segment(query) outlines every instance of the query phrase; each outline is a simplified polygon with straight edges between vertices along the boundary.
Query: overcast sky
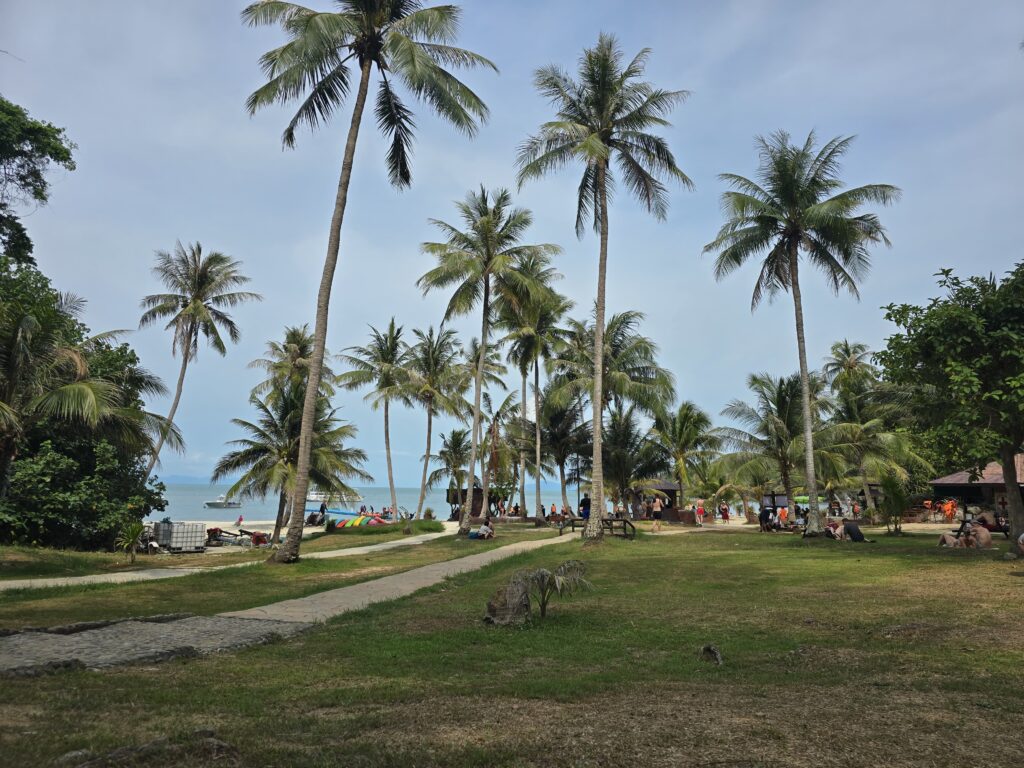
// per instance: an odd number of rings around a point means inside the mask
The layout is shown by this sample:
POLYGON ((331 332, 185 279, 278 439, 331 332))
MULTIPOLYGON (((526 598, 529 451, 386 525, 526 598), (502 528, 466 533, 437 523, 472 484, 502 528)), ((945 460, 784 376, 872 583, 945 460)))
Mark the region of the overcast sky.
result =
MULTIPOLYGON (((399 193, 388 186, 381 143, 368 116, 360 139, 331 311, 329 348, 365 343, 367 324, 385 325, 392 314, 409 329, 439 323, 446 296, 422 297, 413 283, 432 263, 417 247, 435 236, 427 218, 455 219, 452 202, 477 185, 513 187, 515 147, 551 113, 530 85, 534 68, 553 62, 569 67, 601 31, 616 33, 628 55, 652 47, 648 78, 659 86, 692 91, 665 134, 697 191, 674 190, 668 222, 655 222, 621 192, 610 215, 609 311, 640 309, 648 316, 642 329, 660 345, 662 362, 676 374, 679 393, 716 415, 728 400, 743 396, 749 371, 789 374, 798 368, 792 308, 788 295, 750 315, 749 302, 756 266, 715 284, 711 260, 699 254, 721 225, 719 172, 755 173, 753 136, 783 129, 801 139, 813 128, 822 137, 857 134, 843 172, 848 184, 891 183, 903 188, 903 201, 880 212, 894 247, 877 251, 860 300, 832 296, 818 274, 804 276, 809 360, 816 366, 835 340, 846 337, 880 347, 892 329, 878 308, 891 302, 921 302, 936 293, 932 276, 942 266, 975 273, 1003 272, 1024 255, 1019 244, 1024 166, 1024 4, 1017 0, 782 2, 471 0, 465 3, 461 44, 493 59, 502 71, 467 76, 491 109, 491 120, 474 140, 465 139, 419 108, 413 189, 399 193)), ((236 311, 244 339, 223 358, 204 347, 189 374, 177 420, 189 445, 187 455, 165 455, 162 474, 206 476, 235 431, 227 420, 250 415, 246 396, 259 375, 246 367, 286 325, 312 323, 348 112, 315 136, 303 131, 296 149, 283 151, 278 137, 289 115, 273 108, 250 119, 242 103, 261 82, 257 57, 283 40, 278 30, 242 27, 239 1, 2 0, 0 15, 0 70, 0 92, 38 117, 65 127, 78 148, 76 172, 55 174, 50 204, 26 217, 39 265, 57 285, 89 299, 86 321, 94 331, 137 327, 140 296, 160 290, 150 273, 154 250, 193 240, 240 259, 265 301, 236 311)), ((576 239, 573 229, 576 170, 524 187, 515 200, 536 213, 530 241, 562 244, 562 289, 584 313, 592 303, 596 284, 597 238, 576 239)), ((398 484, 418 484, 425 414, 399 409, 391 421, 398 484)), ((355 392, 339 396, 345 418, 356 422, 378 484, 386 482, 381 419, 355 392)), ((173 385, 177 370, 168 334, 154 327, 128 337, 146 365, 173 385)), ((467 335, 479 327, 475 319, 458 325, 467 335)))

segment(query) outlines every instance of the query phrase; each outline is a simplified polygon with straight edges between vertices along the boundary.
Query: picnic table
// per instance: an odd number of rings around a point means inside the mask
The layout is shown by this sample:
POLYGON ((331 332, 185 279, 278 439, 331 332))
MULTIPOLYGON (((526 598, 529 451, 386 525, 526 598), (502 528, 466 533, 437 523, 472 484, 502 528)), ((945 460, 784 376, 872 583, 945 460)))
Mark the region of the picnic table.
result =
MULTIPOLYGON (((636 533, 636 528, 630 520, 623 518, 601 518, 600 522, 603 530, 610 535, 631 539, 635 539, 636 533)), ((575 517, 564 519, 558 530, 560 536, 567 526, 574 533, 577 526, 585 527, 587 520, 583 518, 575 517)))

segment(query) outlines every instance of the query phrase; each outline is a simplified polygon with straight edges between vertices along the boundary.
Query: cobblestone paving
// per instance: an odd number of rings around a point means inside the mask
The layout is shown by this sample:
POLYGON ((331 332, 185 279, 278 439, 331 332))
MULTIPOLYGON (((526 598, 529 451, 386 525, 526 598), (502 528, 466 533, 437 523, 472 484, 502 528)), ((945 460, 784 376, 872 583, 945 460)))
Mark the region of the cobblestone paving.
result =
POLYGON ((246 619, 222 616, 197 616, 164 623, 130 620, 95 629, 69 634, 52 634, 45 632, 23 632, 0 639, 0 674, 33 674, 65 667, 82 667, 94 669, 124 664, 163 660, 179 656, 194 656, 258 644, 283 637, 292 637, 312 627, 312 623, 246 619))

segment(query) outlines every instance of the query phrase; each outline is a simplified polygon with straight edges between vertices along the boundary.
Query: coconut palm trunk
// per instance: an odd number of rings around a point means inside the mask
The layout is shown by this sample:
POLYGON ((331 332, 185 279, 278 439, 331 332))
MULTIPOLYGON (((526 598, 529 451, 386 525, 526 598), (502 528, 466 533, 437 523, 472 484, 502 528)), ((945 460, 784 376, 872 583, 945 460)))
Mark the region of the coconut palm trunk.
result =
POLYGON ((1003 473, 1011 533, 1011 551, 1016 545, 1018 555, 1024 556, 1024 548, 1016 544, 1024 532, 1024 501, 1021 494, 1015 459, 1016 451, 1016 445, 1008 445, 1001 448, 1000 453, 1000 460, 1003 473))
POLYGON ((310 359, 302 417, 295 487, 288 533, 285 542, 270 560, 277 562, 292 562, 297 560, 303 531, 305 500, 308 489, 313 427, 320 384, 326 340, 331 291, 340 248, 340 237, 347 201, 358 135, 367 97, 372 60, 368 57, 362 64, 359 84, 345 147, 323 271, 317 299, 313 353, 310 359))
POLYGON ((525 406, 527 394, 527 374, 524 369, 522 372, 522 385, 521 402, 523 406, 521 413, 521 422, 522 428, 521 441, 521 445, 519 453, 519 501, 522 516, 526 516, 527 512, 526 499, 525 495, 526 489, 526 463, 525 438, 527 427, 527 419, 525 410, 525 406))
POLYGON ((390 403, 389 399, 385 399, 383 404, 384 424, 384 433, 386 460, 391 503, 391 513, 397 520, 398 510, 396 492, 394 481, 390 442, 390 428, 389 407, 390 403))
POLYGON ((587 540, 600 540, 603 534, 601 520, 605 514, 605 506, 603 488, 602 438, 603 416, 603 365, 606 281, 608 246, 607 192, 606 185, 606 161, 602 160, 598 162, 596 187, 598 191, 600 214, 600 239, 598 281, 595 308, 595 323, 594 334, 592 411, 593 445, 591 481, 592 504, 590 516, 583 532, 583 538, 587 540))
MULTIPOLYGON (((541 494, 541 435, 540 412, 539 377, 539 361, 534 360, 534 404, 535 426, 535 480, 536 502, 539 510, 543 505, 541 494)), ((525 411, 525 401, 523 401, 523 407, 525 411)))
MULTIPOLYGON (((186 343, 182 348, 182 361, 176 386, 175 394, 167 418, 166 426, 162 429, 146 470, 146 479, 150 476, 157 462, 169 430, 173 424, 173 420, 179 405, 183 389, 183 385, 190 356, 191 343, 186 343)), ((189 335, 194 335, 194 329, 189 335)))
POLYGON ((791 285, 794 307, 799 358, 802 402, 804 437, 805 480, 809 503, 809 512, 806 530, 808 534, 822 533, 824 526, 824 520, 818 505, 814 458, 813 431, 813 420, 811 406, 809 370, 807 361, 802 297, 798 276, 798 254, 795 246, 790 249, 789 260, 791 285))
POLYGON ((275 526, 271 540, 271 545, 276 545, 280 537, 280 533, 285 521, 285 515, 287 507, 288 497, 286 491, 282 489, 279 494, 279 500, 278 509, 275 522, 275 526))
MULTIPOLYGON (((565 474, 565 465, 563 461, 558 464, 561 497, 564 509, 570 509, 567 493, 567 486, 565 474)), ((574 516, 578 514, 578 509, 574 512, 574 516)))
POLYGON ((423 461, 423 467, 420 492, 415 515, 416 519, 420 519, 422 514, 426 491, 429 464, 431 452, 432 421, 433 409, 432 403, 428 402, 426 407, 427 415, 427 422, 426 445, 423 461))
MULTIPOLYGON (((471 433, 471 449, 467 477, 467 497, 460 516, 459 535, 468 535, 470 524, 469 518, 473 507, 474 497, 474 481, 476 466, 477 454, 479 447, 479 432, 481 409, 481 399, 489 326, 490 278, 486 275, 484 283, 482 308, 481 338, 474 385, 473 423, 471 433)), ((481 482, 486 490, 486 472, 481 482)), ((482 502, 486 505, 486 496, 482 502)))

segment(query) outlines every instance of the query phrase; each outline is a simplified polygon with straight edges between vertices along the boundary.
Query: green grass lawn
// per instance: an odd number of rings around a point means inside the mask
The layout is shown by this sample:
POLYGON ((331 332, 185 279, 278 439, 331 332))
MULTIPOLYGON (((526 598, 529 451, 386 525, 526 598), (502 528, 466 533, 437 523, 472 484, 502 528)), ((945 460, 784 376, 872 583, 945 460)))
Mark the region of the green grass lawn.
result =
MULTIPOLYGON (((0 546, 0 580, 58 577, 71 577, 154 568, 209 567, 266 559, 268 553, 264 550, 249 550, 236 547, 211 548, 211 554, 180 554, 138 555, 134 564, 130 564, 125 553, 99 552, 85 552, 38 547, 14 546, 0 546)), ((302 547, 306 551, 321 551, 371 545, 404 538, 401 525, 365 526, 339 529, 331 533, 318 532, 305 537, 302 547)), ((413 535, 444 531, 443 523, 436 521, 413 521, 413 535)))
MULTIPOLYGON (((259 562, 247 567, 214 571, 165 580, 18 590, 0 593, 0 629, 60 625, 73 622, 180 612, 207 614, 238 610, 302 596, 444 560, 460 557, 518 541, 556 535, 554 533, 510 532, 492 540, 477 541, 451 536, 413 546, 332 559, 309 559, 290 566, 267 564, 265 551, 259 562)), ((349 537, 340 535, 326 537, 346 541, 351 545, 376 543, 377 537, 349 537)))
MULTIPOLYGON (((0 689, 0 742, 9 765, 40 765, 71 749, 107 750, 164 736, 177 740, 196 728, 212 728, 241 752, 234 761, 205 762, 198 754, 189 764, 276 766, 879 766, 1005 766, 1020 764, 1024 711, 1024 565, 970 553, 938 551, 931 534, 856 545, 750 532, 711 532, 610 542, 588 548, 572 541, 500 562, 398 601, 340 617, 298 639, 214 657, 93 673, 75 672, 28 680, 5 680, 0 689), (585 560, 596 589, 553 604, 547 620, 516 629, 490 627, 481 623, 485 602, 517 567, 555 565, 571 556, 585 560), (715 643, 726 662, 720 668, 699 660, 698 649, 715 643)), ((399 550, 378 556, 382 561, 414 555, 399 550)), ((158 755, 144 765, 177 764, 158 755)), ((445 540, 412 549, 455 545, 445 540)))

